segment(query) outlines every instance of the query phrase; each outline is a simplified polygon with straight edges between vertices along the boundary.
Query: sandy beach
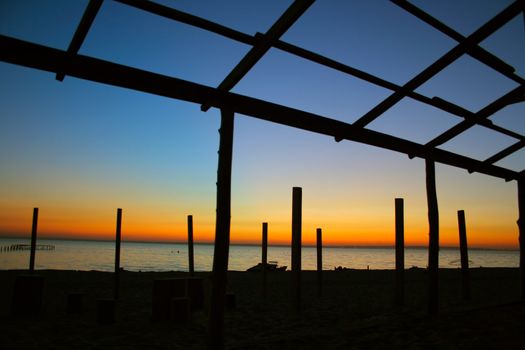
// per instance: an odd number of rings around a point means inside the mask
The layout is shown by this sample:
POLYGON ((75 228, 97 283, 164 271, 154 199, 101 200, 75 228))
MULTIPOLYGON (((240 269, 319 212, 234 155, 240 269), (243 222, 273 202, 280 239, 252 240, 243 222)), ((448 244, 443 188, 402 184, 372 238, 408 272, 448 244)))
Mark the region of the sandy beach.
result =
MULTIPOLYGON (((525 304, 520 301, 519 270, 510 268, 471 268, 472 299, 468 302, 461 299, 460 269, 440 269, 440 314, 432 318, 427 313, 427 277, 425 269, 411 269, 406 271, 406 302, 404 307, 394 306, 394 270, 359 270, 325 271, 323 296, 318 298, 315 271, 303 272, 302 311, 298 314, 292 311, 290 277, 289 272, 268 273, 268 296, 262 299, 262 281, 260 273, 240 272, 229 272, 228 290, 235 294, 236 307, 227 311, 225 319, 226 345, 227 349, 464 349, 485 348, 489 349, 522 348, 525 344, 525 304)), ((24 271, 0 271, 1 289, 0 293, 1 349, 205 349, 207 342, 207 306, 201 311, 192 312, 190 322, 182 325, 171 322, 152 322, 152 280, 188 276, 180 272, 122 272, 120 295, 116 308, 116 323, 102 326, 96 322, 96 300, 113 296, 113 274, 104 272, 86 272, 45 270, 36 272, 44 278, 43 306, 39 316, 13 316, 10 311, 15 277, 24 271), (75 292, 85 293, 82 313, 69 315, 66 310, 67 294, 75 292)), ((205 288, 209 292, 209 273, 196 273, 205 279, 205 288)))

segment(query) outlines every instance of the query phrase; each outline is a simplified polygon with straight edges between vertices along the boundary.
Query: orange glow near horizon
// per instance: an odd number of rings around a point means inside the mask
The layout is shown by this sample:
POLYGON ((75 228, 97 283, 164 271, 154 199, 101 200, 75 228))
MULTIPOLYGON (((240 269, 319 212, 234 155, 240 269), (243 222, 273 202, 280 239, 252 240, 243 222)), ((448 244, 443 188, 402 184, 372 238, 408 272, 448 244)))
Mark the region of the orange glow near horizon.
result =
MULTIPOLYGON (((358 196, 366 200, 343 201, 336 193, 323 199, 323 191, 314 192, 315 188, 311 191, 304 191, 303 208, 302 237, 304 245, 315 245, 317 227, 322 228, 324 246, 394 246, 394 194, 390 193, 366 197, 364 193, 358 196)), ((465 208, 466 213, 468 242, 470 247, 484 247, 514 249, 518 248, 517 208, 514 195, 515 187, 489 179, 488 183, 495 186, 491 192, 474 191, 467 188, 465 199, 457 197, 457 188, 449 190, 443 185, 440 193, 440 246, 458 246, 457 210, 449 208, 465 208), (496 198, 492 203, 489 198, 496 198)), ((194 241, 200 243, 210 243, 214 241, 215 231, 215 214, 213 198, 196 202, 181 199, 175 204, 165 205, 166 201, 148 206, 136 199, 126 201, 127 205, 123 208, 122 239, 126 241, 183 242, 187 241, 187 212, 192 213, 194 220, 194 241)), ((57 200, 47 202, 40 207, 38 230, 40 238, 114 240, 117 209, 106 203, 120 201, 119 200, 99 200, 88 203, 89 207, 79 201, 61 202, 57 200)), ((291 192, 280 189, 271 193, 271 200, 264 202, 264 194, 236 196, 232 199, 231 244, 261 244, 261 223, 265 221, 269 223, 269 245, 289 245, 291 238, 291 192)), ((405 200, 405 245, 410 246, 428 246, 428 228, 426 204, 424 194, 419 190, 405 200)), ((32 209, 25 206, 23 201, 6 203, 0 200, 0 236, 30 237, 32 209)), ((407 184, 407 188, 413 188, 414 184, 407 184)))
MULTIPOLYGON (((41 216, 39 222, 39 238, 106 240, 113 240, 115 233, 115 218, 108 217, 98 221, 59 221, 41 216), (71 225, 74 223, 82 225, 71 225)), ((333 225, 323 228, 323 246, 394 246, 394 230, 393 225, 388 225, 373 227, 367 227, 367 223, 354 223, 352 229, 339 225, 333 225)), ((187 238, 186 216, 171 225, 166 223, 157 225, 153 225, 127 218, 124 212, 122 231, 122 241, 181 242, 186 242, 187 238)), ((518 232, 517 227, 508 226, 494 227, 484 227, 476 224, 467 229, 469 247, 518 249, 518 232)), ((232 225, 231 232, 231 244, 260 244, 261 236, 261 225, 232 225)), ((417 225, 405 225, 405 246, 426 246, 428 242, 428 226, 424 222, 417 225)), ((275 223, 269 222, 269 245, 290 245, 291 231, 289 222, 282 221, 275 223)), ((194 240, 198 243, 213 243, 215 234, 214 222, 210 220, 202 222, 196 220, 198 224, 194 224, 194 240)), ((10 226, 3 226, 0 236, 30 237, 30 215, 25 215, 24 222, 11 222, 10 226)), ((447 247, 458 246, 458 237, 457 228, 453 225, 442 225, 440 232, 440 245, 447 247)), ((303 222, 302 238, 304 246, 312 246, 316 244, 316 226, 311 223, 303 222)))

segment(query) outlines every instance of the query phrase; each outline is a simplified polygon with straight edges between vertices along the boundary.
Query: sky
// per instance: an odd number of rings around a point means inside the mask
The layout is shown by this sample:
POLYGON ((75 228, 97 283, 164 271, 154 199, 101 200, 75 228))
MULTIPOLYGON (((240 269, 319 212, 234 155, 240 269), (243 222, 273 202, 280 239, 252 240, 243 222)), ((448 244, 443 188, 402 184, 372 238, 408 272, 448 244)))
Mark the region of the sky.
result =
MULTIPOLYGON (((198 105, 68 77, 62 83, 55 80, 54 74, 0 62, 0 236, 29 237, 33 207, 40 207, 39 237, 110 239, 114 238, 116 209, 123 208, 123 240, 186 241, 186 215, 194 216, 194 235, 197 242, 214 241, 219 111, 213 108, 204 114, 198 105)), ((289 244, 291 237, 291 198, 294 185, 303 189, 303 243, 314 244, 316 227, 322 228, 325 245, 392 245, 394 241, 394 198, 405 198, 405 237, 407 245, 427 245, 428 231, 424 160, 349 141, 336 142, 331 138, 236 114, 233 155, 231 237, 232 243, 259 243, 262 222, 269 222, 269 244, 289 244)), ((402 85, 449 50, 457 43, 388 1, 316 1, 281 39, 402 85)), ((153 15, 112 1, 104 2, 80 51, 81 54, 216 87, 251 48, 211 33, 153 15)), ((272 48, 231 91, 352 123, 392 92, 272 48)), ((466 211, 468 241, 471 246, 517 248, 517 184, 437 163, 436 170, 440 220, 440 243, 449 247, 458 245, 457 210, 466 211)), ((0 2, 0 34, 66 50, 88 1, 63 0, 35 1, 4 0, 0 2)), ((518 85, 467 55, 463 57, 416 90, 424 95, 441 97, 475 112, 518 85)), ((239 1, 163 1, 158 2, 252 35, 266 32, 292 2, 275 0, 239 1)), ((366 127, 423 144, 462 120, 457 117, 407 98, 366 127)), ((466 37, 508 5, 511 1, 417 1, 412 2, 466 37)), ((517 17, 481 43, 482 47, 514 66, 518 75, 525 76, 525 34, 523 16, 517 17)), ((481 161, 514 143, 513 139, 477 125, 440 147, 481 161)), ((508 106, 490 118, 495 124, 525 134, 525 103, 508 106)), ((496 163, 516 171, 524 170, 525 154, 523 150, 496 163)))

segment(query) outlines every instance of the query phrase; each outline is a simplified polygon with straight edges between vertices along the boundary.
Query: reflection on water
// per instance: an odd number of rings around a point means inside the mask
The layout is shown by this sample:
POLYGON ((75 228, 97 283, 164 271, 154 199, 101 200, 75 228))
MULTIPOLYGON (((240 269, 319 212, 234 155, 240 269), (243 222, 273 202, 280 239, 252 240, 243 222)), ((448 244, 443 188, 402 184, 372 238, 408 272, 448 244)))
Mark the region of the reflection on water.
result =
MULTIPOLYGON (((38 244, 50 244, 55 246, 55 250, 47 251, 43 250, 36 253, 36 269, 61 269, 113 271, 115 254, 113 242, 90 241, 48 240, 41 239, 38 244)), ((121 248, 121 266, 125 269, 133 271, 188 271, 188 252, 185 244, 147 243, 123 242, 121 248)), ((323 248, 323 269, 333 269, 338 266, 360 269, 395 269, 394 248, 323 248)), ((470 267, 519 267, 519 251, 470 249, 469 253, 470 267)), ((261 258, 261 248, 256 246, 230 246, 229 270, 244 270, 258 263, 261 258)), ((28 267, 29 251, 0 252, 0 269, 24 269, 28 267)), ((213 245, 198 244, 194 246, 195 254, 195 271, 208 271, 212 270, 213 252, 213 245)), ((405 267, 427 267, 427 250, 423 248, 405 248, 405 267)), ((268 260, 290 267, 290 247, 268 247, 268 260)), ((440 250, 440 267, 449 268, 459 268, 459 250, 448 248, 440 250)), ((302 269, 309 270, 316 270, 316 249, 312 247, 304 247, 302 253, 302 269)), ((25 244, 29 242, 22 239, 0 239, 0 247, 16 244, 25 244)))

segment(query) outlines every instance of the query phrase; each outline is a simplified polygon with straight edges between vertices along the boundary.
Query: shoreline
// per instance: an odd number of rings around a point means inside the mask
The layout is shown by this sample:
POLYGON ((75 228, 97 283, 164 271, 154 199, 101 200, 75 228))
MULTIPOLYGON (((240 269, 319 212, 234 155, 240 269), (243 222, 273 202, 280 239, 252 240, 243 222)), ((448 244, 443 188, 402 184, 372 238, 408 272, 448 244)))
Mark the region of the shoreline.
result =
MULTIPOLYGON (((394 306, 394 270, 361 270, 323 271, 323 295, 320 299, 317 294, 317 271, 302 271, 302 294, 300 315, 292 312, 290 293, 291 272, 268 273, 268 294, 265 300, 261 297, 262 275, 256 272, 228 272, 228 291, 235 294, 236 308, 227 311, 225 317, 225 332, 227 349, 338 349, 346 348, 367 349, 446 348, 467 349, 476 347, 489 348, 504 340, 504 344, 518 348, 525 340, 521 325, 525 308, 520 295, 519 268, 472 268, 471 273, 472 300, 466 301, 461 300, 460 269, 440 269, 440 313, 436 318, 427 315, 427 274, 425 269, 405 270, 405 306, 399 307, 394 306)), ((115 324, 102 326, 96 323, 96 299, 112 297, 114 274, 110 272, 60 270, 36 270, 44 279, 43 307, 40 315, 30 318, 14 318, 9 314, 14 280, 18 274, 25 274, 24 270, 0 270, 0 280, 5 287, 0 290, 0 318, 6 349, 32 348, 31 344, 38 344, 39 348, 72 349, 102 349, 106 348, 127 349, 151 348, 206 349, 208 319, 206 302, 204 310, 193 313, 187 325, 151 322, 152 280, 188 276, 185 272, 124 272, 120 274, 120 297, 117 303, 115 324), (85 292, 85 308, 80 315, 68 315, 65 310, 66 294, 76 291, 85 292)), ((210 272, 197 272, 196 276, 204 278, 207 295, 210 287, 210 272)))

